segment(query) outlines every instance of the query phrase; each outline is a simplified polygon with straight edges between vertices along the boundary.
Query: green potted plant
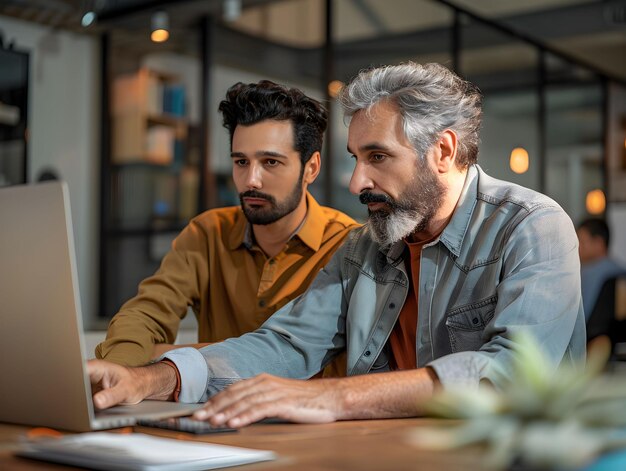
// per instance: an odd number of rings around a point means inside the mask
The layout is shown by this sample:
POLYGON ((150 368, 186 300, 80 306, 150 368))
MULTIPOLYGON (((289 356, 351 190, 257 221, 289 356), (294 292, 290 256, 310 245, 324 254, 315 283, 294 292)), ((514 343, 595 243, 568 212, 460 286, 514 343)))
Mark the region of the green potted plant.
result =
POLYGON ((482 445, 486 448, 485 467, 493 469, 578 469, 591 463, 604 452, 626 447, 626 377, 602 374, 608 356, 600 348, 590 354, 585 368, 562 367, 555 372, 547 364, 542 351, 532 338, 525 336, 515 339, 518 348, 512 379, 504 389, 497 390, 488 385, 480 385, 478 389, 464 388, 441 390, 426 406, 430 416, 461 420, 435 427, 421 428, 413 434, 412 440, 419 446, 431 449, 446 450, 468 445, 482 445))

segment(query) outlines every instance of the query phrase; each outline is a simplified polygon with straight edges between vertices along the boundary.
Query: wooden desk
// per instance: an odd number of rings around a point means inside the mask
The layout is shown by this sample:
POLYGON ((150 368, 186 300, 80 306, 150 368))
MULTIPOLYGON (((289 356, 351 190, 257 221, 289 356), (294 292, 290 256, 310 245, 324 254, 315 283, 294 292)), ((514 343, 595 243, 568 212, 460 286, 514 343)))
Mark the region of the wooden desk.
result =
MULTIPOLYGON (((344 471, 349 470, 380 471, 384 470, 405 471, 420 469, 441 471, 452 470, 482 470, 479 450, 474 449, 461 452, 449 452, 439 453, 422 450, 410 444, 410 431, 418 427, 434 423, 429 419, 396 419, 341 422, 331 424, 311 425, 287 424, 259 424, 246 427, 237 433, 197 436, 138 427, 134 430, 161 436, 178 436, 186 439, 275 451, 279 456, 278 460, 235 468, 243 470, 344 471)), ((11 452, 20 436, 26 433, 30 428, 0 424, 0 470, 41 470, 64 469, 62 466, 14 457, 11 452)))

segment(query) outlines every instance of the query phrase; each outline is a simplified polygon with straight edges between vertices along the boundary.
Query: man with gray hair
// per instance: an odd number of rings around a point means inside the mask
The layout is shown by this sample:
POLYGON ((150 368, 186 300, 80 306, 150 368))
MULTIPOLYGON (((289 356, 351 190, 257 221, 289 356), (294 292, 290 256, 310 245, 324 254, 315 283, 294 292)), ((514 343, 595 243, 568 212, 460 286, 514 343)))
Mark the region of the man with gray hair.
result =
POLYGON ((585 339, 576 233, 570 219, 554 201, 531 190, 489 177, 477 164, 482 99, 477 88, 438 64, 406 64, 363 71, 342 91, 341 100, 349 123, 348 148, 356 162, 349 189, 369 208, 369 222, 363 229, 355 230, 303 295, 277 312, 257 331, 197 350, 183 349, 166 354, 163 362, 134 370, 97 361, 89 364, 96 408, 151 398, 207 403, 194 418, 237 428, 270 416, 303 423, 352 419, 414 416, 422 413, 422 404, 438 387, 475 386, 483 380, 499 387, 510 379, 517 333, 529 334, 546 350, 551 368, 584 361, 585 339), (343 350, 347 351, 347 378, 301 381, 314 375, 343 350))

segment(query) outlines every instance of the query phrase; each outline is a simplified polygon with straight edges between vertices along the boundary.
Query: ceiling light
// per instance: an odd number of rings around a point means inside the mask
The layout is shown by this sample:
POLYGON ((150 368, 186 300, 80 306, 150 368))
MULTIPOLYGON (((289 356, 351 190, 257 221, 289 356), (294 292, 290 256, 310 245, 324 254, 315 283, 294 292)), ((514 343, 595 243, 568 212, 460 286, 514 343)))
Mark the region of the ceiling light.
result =
POLYGON ((510 167, 512 171, 518 174, 522 174, 529 170, 529 157, 528 153, 525 149, 521 147, 517 147, 512 150, 510 157, 510 167))
POLYGON ((154 12, 151 18, 151 40, 154 42, 165 42, 169 37, 169 16, 167 12, 163 11, 154 12))
POLYGON ((83 16, 81 20, 81 25, 86 28, 95 22, 96 18, 97 17, 95 12, 93 11, 87 11, 83 16))
POLYGON ((600 215, 605 211, 606 207, 606 200, 604 192, 600 189, 595 189, 588 192, 586 196, 586 208, 589 214, 594 215, 600 215))
POLYGON ((345 84, 342 81, 338 80, 332 80, 328 85, 328 93, 331 98, 336 98, 345 84))

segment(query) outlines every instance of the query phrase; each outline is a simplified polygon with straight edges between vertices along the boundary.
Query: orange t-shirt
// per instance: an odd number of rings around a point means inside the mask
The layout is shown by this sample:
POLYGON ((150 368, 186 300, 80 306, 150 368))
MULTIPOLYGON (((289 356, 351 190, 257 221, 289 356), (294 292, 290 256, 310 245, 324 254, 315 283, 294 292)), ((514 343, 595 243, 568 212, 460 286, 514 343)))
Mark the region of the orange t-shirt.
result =
POLYGON ((409 250, 405 257, 405 264, 409 278, 409 290, 404 304, 401 310, 397 321, 390 335, 389 339, 391 350, 390 366, 392 370, 400 370, 413 369, 417 368, 417 360, 416 343, 418 312, 420 265, 421 253, 424 245, 434 240, 437 236, 424 241, 414 242, 404 241, 409 250))

